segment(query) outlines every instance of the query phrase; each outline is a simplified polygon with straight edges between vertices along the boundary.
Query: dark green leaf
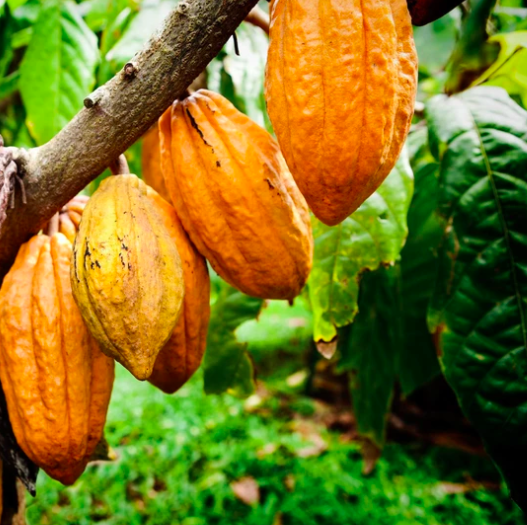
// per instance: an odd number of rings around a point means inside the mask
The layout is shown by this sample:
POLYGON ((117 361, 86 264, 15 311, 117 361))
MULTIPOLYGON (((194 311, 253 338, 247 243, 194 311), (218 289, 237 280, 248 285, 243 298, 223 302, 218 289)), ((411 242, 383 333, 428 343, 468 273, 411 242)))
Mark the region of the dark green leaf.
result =
POLYGON ((431 142, 440 162, 440 209, 448 222, 440 254, 439 271, 429 317, 430 328, 441 332, 439 343, 445 375, 458 396, 462 409, 479 431, 506 478, 516 500, 523 508, 527 508, 527 484, 524 473, 527 438, 527 140, 527 113, 510 99, 503 89, 480 86, 452 98, 441 96, 432 99, 427 108, 431 142))
POLYGON ((2 79, 6 73, 13 57, 13 52, 12 39, 13 29, 12 18, 8 7, 2 7, 0 4, 0 79, 2 79))
POLYGON ((58 0, 48 0, 43 6, 33 32, 32 38, 20 68, 20 89, 27 114, 27 125, 36 141, 41 144, 49 140, 81 109, 83 100, 88 94, 94 83, 94 71, 98 59, 97 40, 95 35, 91 32, 77 12, 77 6, 69 2, 62 3, 58 0))
POLYGON ((415 189, 408 215, 408 239, 401 253, 401 314, 404 319, 404 340, 397 353, 397 370, 403 393, 407 395, 439 373, 439 366, 432 338, 427 325, 426 315, 429 301, 433 291, 437 268, 437 250, 443 235, 443 222, 437 213, 439 165, 430 153, 427 143, 427 128, 423 128, 410 134, 407 144, 415 179, 415 189))
POLYGON ((331 341, 337 336, 337 328, 352 323, 356 314, 360 275, 364 270, 374 270, 382 264, 391 264, 396 260, 405 241, 407 234, 406 217, 413 190, 413 177, 406 152, 403 152, 395 168, 377 191, 351 216, 338 226, 330 227, 324 225, 319 221, 313 218, 313 232, 315 240, 315 252, 313 269, 309 281, 309 294, 314 316, 314 337, 316 341, 331 341))
POLYGON ((7 97, 13 93, 17 90, 19 81, 20 75, 19 71, 16 71, 8 76, 0 79, 0 100, 7 97))
POLYGON ((262 305, 262 300, 247 296, 223 283, 212 308, 207 341, 207 348, 204 361, 204 387, 207 394, 218 394, 226 392, 242 397, 246 397, 254 392, 254 372, 251 360, 246 352, 246 344, 239 344, 234 331, 242 324, 257 317, 262 305))
POLYGON ((340 369, 353 371, 351 383, 354 411, 357 419, 358 429, 361 434, 368 437, 378 446, 383 446, 385 438, 385 425, 391 402, 396 373, 396 357, 399 350, 403 345, 403 323, 401 313, 399 282, 400 269, 398 265, 387 269, 382 267, 374 272, 367 273, 362 277, 358 314, 339 347, 341 352, 340 369))

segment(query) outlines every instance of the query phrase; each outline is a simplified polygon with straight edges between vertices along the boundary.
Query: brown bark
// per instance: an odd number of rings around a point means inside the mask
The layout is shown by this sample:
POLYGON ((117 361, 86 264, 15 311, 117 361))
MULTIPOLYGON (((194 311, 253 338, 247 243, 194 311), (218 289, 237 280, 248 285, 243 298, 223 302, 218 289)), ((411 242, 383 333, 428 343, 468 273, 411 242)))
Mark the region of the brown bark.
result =
POLYGON ((85 106, 69 124, 47 144, 29 151, 12 149, 13 156, 23 173, 28 204, 22 204, 20 192, 16 196, 16 208, 7 210, 5 219, 0 222, 0 279, 6 273, 14 258, 19 246, 40 229, 68 201, 80 191, 148 130, 170 104, 181 95, 218 52, 255 5, 258 0, 182 0, 166 21, 164 26, 132 60, 112 79, 86 98, 85 106))

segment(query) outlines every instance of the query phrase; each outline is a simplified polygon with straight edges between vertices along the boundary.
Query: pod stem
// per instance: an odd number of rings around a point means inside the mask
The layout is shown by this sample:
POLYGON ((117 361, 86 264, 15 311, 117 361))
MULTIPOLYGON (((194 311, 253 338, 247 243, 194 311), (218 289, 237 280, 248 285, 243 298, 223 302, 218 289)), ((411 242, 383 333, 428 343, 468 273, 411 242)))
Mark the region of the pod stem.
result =
POLYGON ((49 237, 53 236, 54 234, 58 233, 59 229, 59 217, 60 213, 58 211, 50 220, 47 226, 46 233, 49 237))
POLYGON ((130 174, 129 167, 125 156, 122 153, 118 158, 113 161, 109 166, 109 168, 113 175, 130 174))

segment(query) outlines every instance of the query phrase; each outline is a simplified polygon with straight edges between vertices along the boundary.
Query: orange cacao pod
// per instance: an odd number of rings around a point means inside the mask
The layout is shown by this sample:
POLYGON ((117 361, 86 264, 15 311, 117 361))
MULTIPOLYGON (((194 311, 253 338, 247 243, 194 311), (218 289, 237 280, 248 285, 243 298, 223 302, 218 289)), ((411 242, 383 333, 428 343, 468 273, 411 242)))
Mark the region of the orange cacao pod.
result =
POLYGON ((170 202, 170 199, 161 170, 160 162, 160 143, 158 122, 143 136, 142 149, 142 177, 145 182, 167 201, 170 202))
POLYGON ((65 484, 71 484, 80 476, 102 435, 114 377, 114 362, 101 352, 85 326, 72 294, 70 281, 71 243, 62 233, 35 236, 20 248, 15 263, 5 278, 0 291, 0 377, 5 394, 11 423, 18 443, 31 460, 46 471, 49 475, 65 484))
POLYGON ((79 195, 75 197, 63 207, 59 215, 59 232, 64 234, 72 244, 73 243, 78 230, 82 213, 89 199, 90 198, 86 196, 79 195))
POLYGON ((173 207, 153 190, 149 188, 148 195, 154 202, 164 221, 165 225, 176 245, 181 258, 185 288, 182 314, 170 338, 157 356, 152 374, 148 380, 157 387, 166 393, 174 393, 188 380, 199 367, 205 350, 208 325, 210 313, 210 282, 206 260, 196 249, 185 232, 173 207))
POLYGON ((394 167, 408 133, 413 113, 417 82, 417 58, 406 0, 274 0, 271 6, 270 45, 268 55, 265 91, 269 115, 284 157, 299 188, 314 214, 327 225, 337 225, 358 208, 378 187, 394 167))
POLYGON ((267 132, 241 113, 223 96, 201 89, 182 101, 176 101, 160 120, 161 164, 166 186, 177 213, 195 246, 209 261, 218 274, 234 287, 251 296, 275 299, 290 299, 299 294, 311 270, 313 243, 307 206, 282 159, 277 143, 267 132))

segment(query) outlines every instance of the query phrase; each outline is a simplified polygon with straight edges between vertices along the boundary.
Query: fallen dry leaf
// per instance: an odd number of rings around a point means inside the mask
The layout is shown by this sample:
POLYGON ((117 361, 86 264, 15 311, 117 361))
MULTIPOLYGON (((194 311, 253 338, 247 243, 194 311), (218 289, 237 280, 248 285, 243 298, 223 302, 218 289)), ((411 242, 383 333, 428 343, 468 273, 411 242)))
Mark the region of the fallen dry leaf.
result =
POLYGON ((254 478, 248 476, 240 479, 230 484, 232 490, 235 496, 241 501, 247 505, 252 506, 258 504, 260 499, 260 495, 259 486, 257 482, 254 478))
POLYGON ((317 341, 316 346, 319 353, 325 358, 329 360, 333 357, 337 349, 337 336, 332 341, 328 342, 322 341, 317 341))

